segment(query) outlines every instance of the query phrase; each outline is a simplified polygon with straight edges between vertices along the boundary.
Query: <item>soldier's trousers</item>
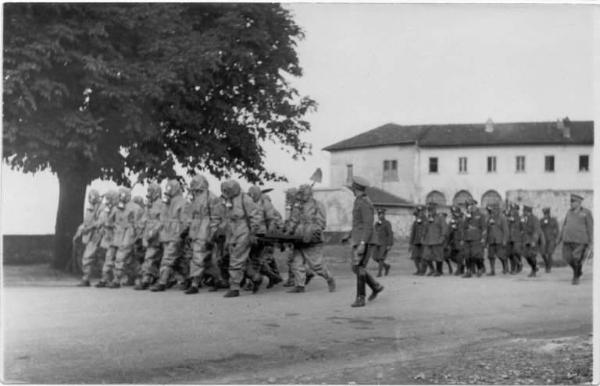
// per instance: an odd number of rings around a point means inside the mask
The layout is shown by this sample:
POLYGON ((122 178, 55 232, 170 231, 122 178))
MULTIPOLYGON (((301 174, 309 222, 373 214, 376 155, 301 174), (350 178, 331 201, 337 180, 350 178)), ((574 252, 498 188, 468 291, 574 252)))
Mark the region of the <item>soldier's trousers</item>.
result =
POLYGON ((582 266, 585 253, 587 248, 587 244, 583 244, 567 242, 563 242, 562 253, 563 258, 567 264, 568 264, 573 268, 574 276, 579 277, 582 273, 582 266))
POLYGON ((323 244, 317 244, 305 247, 296 247, 293 251, 293 261, 292 268, 294 276, 295 285, 299 287, 304 287, 306 280, 307 266, 316 274, 328 280, 331 276, 323 255, 323 244))
POLYGON ((133 245, 126 246, 121 246, 117 248, 115 260, 114 271, 114 281, 123 284, 128 280, 128 276, 126 271, 131 264, 131 261, 133 257, 133 245))
POLYGON ((541 252, 547 271, 551 268, 553 261, 553 254, 556 247, 556 241, 547 237, 544 249, 541 252))
POLYGON ((373 246, 369 245, 366 245, 364 254, 361 255, 357 253, 357 246, 354 246, 352 250, 352 272, 356 274, 357 280, 357 297, 365 297, 366 293, 366 285, 368 285, 373 291, 381 286, 366 269, 369 259, 369 249, 373 246))
POLYGON ((508 269, 507 264, 506 247, 501 244, 493 243, 488 245, 488 259, 490 263, 490 266, 493 272, 495 268, 495 260, 496 258, 500 259, 503 269, 503 273, 506 273, 508 269))
POLYGON ((169 241, 162 243, 163 249, 163 256, 161 260, 159 272, 159 284, 167 285, 170 278, 174 271, 176 263, 181 262, 182 258, 181 253, 181 241, 169 241))
POLYGON ((142 274, 142 282, 147 283, 153 282, 157 277, 158 279, 160 262, 162 254, 162 245, 158 244, 154 245, 149 245, 146 249, 144 256, 144 261, 143 261, 141 270, 142 274))
POLYGON ((476 267, 479 269, 483 268, 483 247, 482 243, 478 240, 469 240, 464 242, 464 251, 467 269, 472 270, 476 267))
POLYGON ((229 281, 231 290, 240 290, 240 284, 243 278, 244 272, 249 256, 251 247, 247 239, 246 239, 228 246, 229 256, 229 281))
POLYGON ((82 270, 83 274, 82 276, 82 280, 89 281, 94 263, 97 257, 101 252, 98 242, 89 241, 86 245, 82 257, 82 270))
POLYGON ((507 248, 507 255, 510 260, 512 266, 510 271, 513 273, 520 271, 521 265, 521 256, 523 253, 523 247, 521 242, 515 241, 509 241, 507 248))
POLYGON ((419 274, 422 270, 423 249, 423 245, 419 244, 416 244, 412 246, 411 259, 414 263, 417 269, 417 271, 419 274))
POLYGON ((102 281, 107 282, 111 281, 115 264, 115 258, 117 250, 117 246, 109 246, 106 250, 104 263, 102 269, 102 281))
POLYGON ((189 265, 189 275, 191 279, 198 280, 202 276, 206 269, 209 269, 212 263, 212 255, 211 250, 207 249, 207 244, 205 240, 192 240, 192 254, 189 265))

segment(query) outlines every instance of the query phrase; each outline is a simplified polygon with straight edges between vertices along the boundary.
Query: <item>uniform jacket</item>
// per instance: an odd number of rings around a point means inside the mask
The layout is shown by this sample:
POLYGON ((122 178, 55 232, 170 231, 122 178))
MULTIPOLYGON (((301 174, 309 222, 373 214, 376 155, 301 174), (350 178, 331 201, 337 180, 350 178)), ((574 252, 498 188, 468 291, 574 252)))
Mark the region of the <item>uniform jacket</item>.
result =
POLYGON ((98 219, 98 223, 101 227, 102 231, 102 239, 100 244, 102 248, 108 248, 113 246, 114 233, 116 208, 111 206, 105 205, 102 210, 100 214, 98 219))
POLYGON ((100 215, 101 205, 100 203, 86 207, 84 213, 84 217, 83 221, 78 230, 82 234, 81 239, 82 243, 86 244, 91 241, 98 243, 99 238, 94 238, 94 234, 96 230, 97 222, 99 215, 100 215))
POLYGON ((224 207, 225 230, 226 242, 229 244, 244 244, 248 243, 250 235, 254 235, 258 233, 260 225, 260 212, 258 207, 248 194, 241 193, 231 199, 232 206, 228 208, 224 207))
POLYGON ((374 208, 370 199, 363 192, 355 198, 353 209, 351 238, 354 246, 358 245, 362 242, 368 244, 372 242, 374 217, 374 208))
POLYGON ((593 240, 593 220, 591 211, 585 208, 581 207, 577 211, 569 210, 566 214, 561 233, 563 242, 577 243, 582 244, 590 244, 593 240))
POLYGON ((394 243, 394 237, 391 224, 388 220, 384 219, 382 222, 376 221, 374 227, 374 236, 372 241, 374 245, 375 244, 385 246, 392 246, 394 243))
POLYGON ((166 210, 166 206, 160 198, 153 201, 144 211, 144 213, 139 223, 139 227, 142 235, 144 246, 153 245, 157 243, 159 239, 158 236, 162 226, 161 219, 162 214, 166 210))
POLYGON ((268 196, 263 194, 260 198, 256 203, 259 208, 259 210, 261 217, 259 232, 263 234, 270 230, 282 227, 283 223, 281 214, 276 210, 268 196))
POLYGON ((411 227, 409 239, 409 245, 421 245, 424 235, 426 218, 424 214, 422 214, 416 217, 411 227))
POLYGON ((539 246, 537 245, 544 247, 545 243, 544 237, 541 228, 539 219, 534 215, 532 214, 524 217, 525 222, 522 222, 523 228, 523 241, 525 245, 539 246))
POLYGON ((522 237, 522 224, 519 215, 518 210, 511 210, 507 219, 509 231, 509 236, 508 240, 511 242, 521 243, 523 238, 522 237))
POLYGON ((218 197, 211 192, 207 190, 200 195, 194 197, 193 201, 186 206, 185 213, 187 224, 189 227, 189 239, 201 241, 209 241, 216 230, 216 226, 220 222, 221 212, 220 203, 218 197))
POLYGON ((558 239, 559 233, 559 227, 557 219, 554 217, 547 218, 543 217, 540 221, 543 234, 547 243, 554 243, 558 239))
POLYGON ((295 229, 294 234, 303 238, 307 235, 318 235, 318 239, 313 237, 308 237, 314 242, 321 242, 323 239, 323 232, 326 227, 326 210, 323 204, 311 197, 308 201, 301 203, 296 209, 298 210, 292 210, 291 226, 295 229))
POLYGON ((487 244, 501 244, 506 245, 508 241, 509 235, 509 231, 508 222, 505 216, 501 213, 492 213, 487 220, 487 244))
POLYGON ((143 214, 143 210, 138 205, 131 201, 124 204, 124 208, 115 207, 114 222, 114 235, 112 245, 118 247, 125 247, 132 246, 138 238, 138 234, 137 233, 139 222, 143 214))
POLYGON ((423 245, 442 245, 446 239, 447 233, 447 226, 446 222, 444 218, 441 214, 436 214, 432 217, 426 217, 422 242, 423 245))
POLYGON ((463 224, 463 229, 464 241, 475 241, 486 240, 487 232, 487 225, 485 216, 478 210, 469 217, 465 216, 463 224))
POLYGON ((186 228, 187 224, 186 225, 185 209, 187 205, 187 202, 181 193, 171 197, 165 209, 162 213, 161 220, 161 227, 159 237, 161 242, 172 242, 179 241, 186 228))
POLYGON ((446 242, 449 247, 453 249, 459 249, 461 245, 460 244, 464 239, 464 219, 461 217, 457 217, 451 216, 448 226, 448 230, 447 235, 446 242))

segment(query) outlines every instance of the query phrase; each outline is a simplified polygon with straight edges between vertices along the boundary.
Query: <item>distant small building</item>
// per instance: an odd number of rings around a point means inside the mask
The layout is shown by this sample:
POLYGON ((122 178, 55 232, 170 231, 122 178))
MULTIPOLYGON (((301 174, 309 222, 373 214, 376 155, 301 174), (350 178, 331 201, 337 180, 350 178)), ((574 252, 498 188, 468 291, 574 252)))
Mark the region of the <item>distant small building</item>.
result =
POLYGON ((592 168, 593 162, 594 125, 592 121, 571 121, 567 118, 554 122, 535 122, 495 123, 491 120, 477 124, 422 125, 404 126, 390 123, 323 148, 331 153, 330 170, 330 187, 335 188, 348 184, 353 175, 360 175, 368 178, 373 186, 410 203, 423 203, 434 201, 443 206, 462 203, 469 198, 475 198, 484 206, 491 202, 526 201, 539 209, 544 206, 550 206, 557 215, 561 216, 568 207, 568 194, 576 191, 588 198, 584 205, 591 209, 593 188, 592 168), (548 199, 550 193, 553 198, 552 202, 543 202, 542 198, 548 199))

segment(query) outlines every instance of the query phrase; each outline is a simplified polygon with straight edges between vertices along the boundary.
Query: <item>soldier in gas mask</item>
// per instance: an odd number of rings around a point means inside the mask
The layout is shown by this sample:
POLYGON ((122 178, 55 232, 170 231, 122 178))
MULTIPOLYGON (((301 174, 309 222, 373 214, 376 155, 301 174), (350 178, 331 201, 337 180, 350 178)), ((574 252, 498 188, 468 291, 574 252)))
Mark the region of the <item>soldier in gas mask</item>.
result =
POLYGON ((96 287, 101 288, 106 287, 112 280, 112 275, 117 247, 114 243, 114 232, 116 208, 118 203, 119 195, 116 190, 110 190, 104 195, 103 209, 100 214, 99 219, 99 223, 102 227, 103 236, 100 245, 106 251, 102 271, 102 278, 96 285, 96 287))
POLYGON ((166 207, 161 216, 161 226, 159 234, 159 238, 163 249, 163 255, 160 266, 159 275, 159 280, 149 290, 156 292, 164 291, 170 279, 175 265, 181 257, 182 235, 186 231, 185 224, 185 210, 186 203, 179 180, 171 179, 167 183, 163 197, 163 201, 166 207))
POLYGON ((535 277, 538 270, 537 265, 537 255, 539 246, 543 250, 545 242, 539 220, 532 212, 532 207, 527 205, 523 206, 523 235, 524 255, 531 268, 531 271, 528 277, 535 277))
POLYGON ((463 245, 466 261, 466 272, 462 277, 467 278, 472 277, 472 274, 476 274, 478 277, 482 275, 484 268, 483 255, 485 242, 487 238, 487 231, 486 220, 477 206, 477 201, 470 199, 467 203, 467 210, 463 224, 463 232, 464 236, 463 245))
POLYGON ((81 237, 81 243, 85 246, 82 258, 82 269, 83 273, 82 278, 78 286, 90 287, 90 277, 93 263, 98 251, 99 244, 102 235, 101 230, 98 226, 98 220, 102 209, 100 193, 97 190, 91 189, 88 194, 88 206, 85 210, 83 223, 79 226, 73 239, 75 241, 81 237))
POLYGON ((427 212, 422 244, 424 248, 423 254, 423 258, 431 269, 432 273, 429 275, 438 276, 442 276, 443 258, 443 246, 447 231, 447 225, 445 220, 441 214, 438 214, 436 208, 437 204, 434 202, 429 202, 427 206, 427 212))
POLYGON ((543 217, 541 221, 541 228, 544 235, 545 242, 545 248, 541 250, 542 257, 544 261, 546 273, 550 273, 552 265, 553 254, 556 247, 559 234, 559 226, 556 218, 551 216, 549 207, 545 207, 543 210, 543 217))
POLYGON ((519 208, 518 204, 511 204, 506 217, 507 217, 509 233, 507 255, 509 259, 511 266, 510 274, 516 274, 521 272, 522 268, 521 256, 523 252, 523 246, 522 223, 519 214, 519 208))
POLYGON ((159 239, 159 233, 162 226, 161 217, 166 208, 165 204, 162 200, 162 189, 158 183, 151 183, 148 187, 146 196, 147 202, 144 214, 140 222, 140 228, 142 236, 142 241, 145 251, 141 271, 141 280, 135 285, 135 290, 146 290, 158 277, 160 261, 162 253, 162 246, 159 239))
POLYGON ((488 276, 495 276, 495 259, 497 258, 501 261, 503 274, 508 273, 508 265, 506 252, 506 248, 509 234, 508 223, 505 216, 501 212, 498 204, 490 204, 487 209, 489 213, 487 224, 487 238, 488 258, 490 266, 490 272, 488 276))
POLYGON ((414 219, 409 236, 409 252, 416 268, 414 275, 418 275, 421 276, 425 274, 427 267, 426 263, 423 263, 423 238, 425 226, 425 221, 424 208, 422 205, 418 205, 413 212, 414 219))
POLYGON ((463 215, 459 206, 451 206, 451 215, 448 227, 448 231, 446 239, 446 250, 445 250, 447 261, 453 261, 457 266, 454 275, 457 276, 464 274, 464 269, 465 265, 464 260, 463 244, 460 243, 463 241, 464 235, 463 215))

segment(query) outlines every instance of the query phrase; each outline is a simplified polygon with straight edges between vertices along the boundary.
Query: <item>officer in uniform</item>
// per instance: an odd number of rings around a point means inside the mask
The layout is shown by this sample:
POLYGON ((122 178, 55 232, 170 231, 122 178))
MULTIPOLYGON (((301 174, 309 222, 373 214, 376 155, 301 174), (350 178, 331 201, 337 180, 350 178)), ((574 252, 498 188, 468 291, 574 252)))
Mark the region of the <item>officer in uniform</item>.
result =
POLYGON ((161 225, 159 235, 159 239, 162 245, 163 253, 160 265, 158 281, 149 289, 153 292, 158 292, 165 291, 178 260, 182 259, 181 251, 182 243, 182 236, 186 231, 186 225, 185 210, 187 203, 183 195, 181 184, 177 179, 172 179, 167 182, 163 198, 165 209, 162 213, 161 220, 161 225))
POLYGON ((372 291, 368 301, 374 300, 384 287, 375 280, 367 270, 367 265, 369 257, 369 248, 372 247, 371 241, 373 236, 374 208, 372 203, 366 194, 366 189, 369 185, 369 182, 363 178, 355 176, 351 187, 355 196, 354 205, 352 215, 352 229, 349 237, 352 241, 352 269, 357 278, 357 294, 355 302, 350 307, 361 307, 365 306, 366 285, 370 287, 372 291))
POLYGON ((484 267, 483 258, 484 246, 487 236, 486 232, 487 228, 485 218, 477 206, 477 201, 470 199, 467 203, 467 211, 463 225, 463 231, 464 239, 463 244, 466 262, 466 271, 462 278, 470 278, 474 272, 479 277, 482 275, 484 267))
POLYGON ((543 209, 543 217, 541 220, 541 228, 544 236, 545 242, 545 248, 541 250, 542 257, 544 261, 546 273, 550 273, 552 265, 553 254, 556 247, 559 234, 559 226, 556 218, 551 216, 550 209, 548 206, 543 209))
MULTIPOLYGON (((446 248, 445 252, 447 257, 447 261, 453 261, 457 266, 454 275, 457 276, 464 274, 464 261, 463 244, 462 246, 464 228, 463 221, 463 215, 459 206, 451 206, 451 217, 449 222, 446 240, 446 248)), ((453 273, 451 269, 449 273, 453 273)))
POLYGON ((162 226, 161 221, 161 217, 166 208, 165 203, 161 200, 162 196, 162 189, 158 183, 150 183, 147 190, 147 204, 144 213, 140 222, 140 229, 142 236, 142 242, 145 249, 144 257, 141 269, 141 279, 134 288, 136 290, 146 290, 158 277, 160 261, 162 254, 162 246, 159 239, 159 233, 162 226))
POLYGON ((312 189, 311 185, 303 184, 298 189, 297 200, 300 204, 298 217, 291 219, 292 229, 295 229, 295 234, 302 237, 303 244, 294 246, 292 269, 293 267, 295 287, 287 291, 290 293, 300 293, 304 292, 307 281, 307 273, 306 266, 309 266, 314 273, 324 278, 327 282, 329 292, 334 292, 336 287, 335 280, 329 271, 323 255, 323 233, 326 227, 326 211, 324 205, 313 197, 312 189))
POLYGON ((510 262, 511 267, 510 274, 519 274, 522 270, 521 256, 523 251, 522 223, 519 214, 519 205, 515 203, 508 205, 506 216, 508 222, 509 236, 508 241, 507 256, 510 262))
POLYGON ((414 275, 418 275, 421 276, 425 274, 426 268, 426 264, 423 263, 423 246, 422 241, 424 232, 425 222, 424 207, 418 204, 413 212, 414 220, 411 229, 409 239, 409 252, 416 268, 414 275))
POLYGON ((581 206, 583 199, 584 198, 576 194, 571 194, 570 201, 570 209, 565 216, 562 229, 559 238, 559 242, 563 242, 562 254, 564 259, 571 267, 573 271, 573 275, 572 284, 575 285, 579 284, 579 280, 582 275, 582 266, 584 262, 586 254, 591 253, 593 242, 593 219, 591 211, 581 206))
POLYGON ((539 219, 534 215, 532 207, 528 205, 523 205, 523 212, 522 222, 523 230, 523 237, 524 255, 531 268, 531 271, 528 277, 535 277, 538 270, 537 265, 537 260, 538 246, 540 246, 543 251, 545 243, 541 229, 539 219))
POLYGON ((189 230, 188 236, 191 241, 192 253, 192 257, 189 263, 190 281, 190 286, 185 292, 185 294, 194 294, 198 293, 202 278, 204 273, 211 272, 214 280, 221 282, 220 273, 217 266, 217 262, 213 260, 213 246, 211 242, 220 222, 220 218, 219 201, 216 195, 209 191, 209 184, 207 179, 202 175, 195 175, 190 182, 190 188, 193 197, 192 202, 186 206, 186 221, 188 222, 189 230))
POLYGON ((438 276, 442 276, 444 242, 446 238, 447 230, 447 225, 443 216, 437 213, 436 204, 435 202, 429 202, 427 206, 427 211, 422 242, 423 246, 423 259, 432 271, 428 275, 438 276))
POLYGON ((394 242, 394 237, 391 224, 385 217, 386 210, 383 207, 377 210, 378 218, 374 225, 373 258, 378 264, 378 272, 377 277, 381 277, 384 270, 387 277, 391 266, 385 262, 385 260, 389 251, 392 247, 394 242))
POLYGON ((508 265, 506 253, 506 248, 508 241, 509 232, 507 219, 501 212, 498 204, 495 203, 488 206, 487 209, 489 214, 487 222, 487 240, 488 258, 491 269, 487 276, 495 276, 495 259, 497 258, 501 261, 503 274, 508 274, 508 265))
POLYGON ((90 287, 90 277, 93 263, 98 251, 98 247, 101 237, 101 233, 98 227, 98 219, 103 208, 101 204, 101 198, 99 192, 92 188, 88 194, 88 207, 85 209, 83 222, 78 228, 73 238, 74 241, 81 237, 81 241, 85 248, 82 257, 82 266, 83 276, 78 286, 90 287))
POLYGON ((112 280, 112 276, 117 246, 113 244, 116 207, 118 203, 119 195, 116 190, 110 190, 105 195, 105 201, 103 205, 104 208, 99 217, 99 224, 101 224, 103 236, 100 245, 106 251, 102 270, 102 276, 100 281, 96 285, 97 288, 102 288, 107 286, 112 280))

